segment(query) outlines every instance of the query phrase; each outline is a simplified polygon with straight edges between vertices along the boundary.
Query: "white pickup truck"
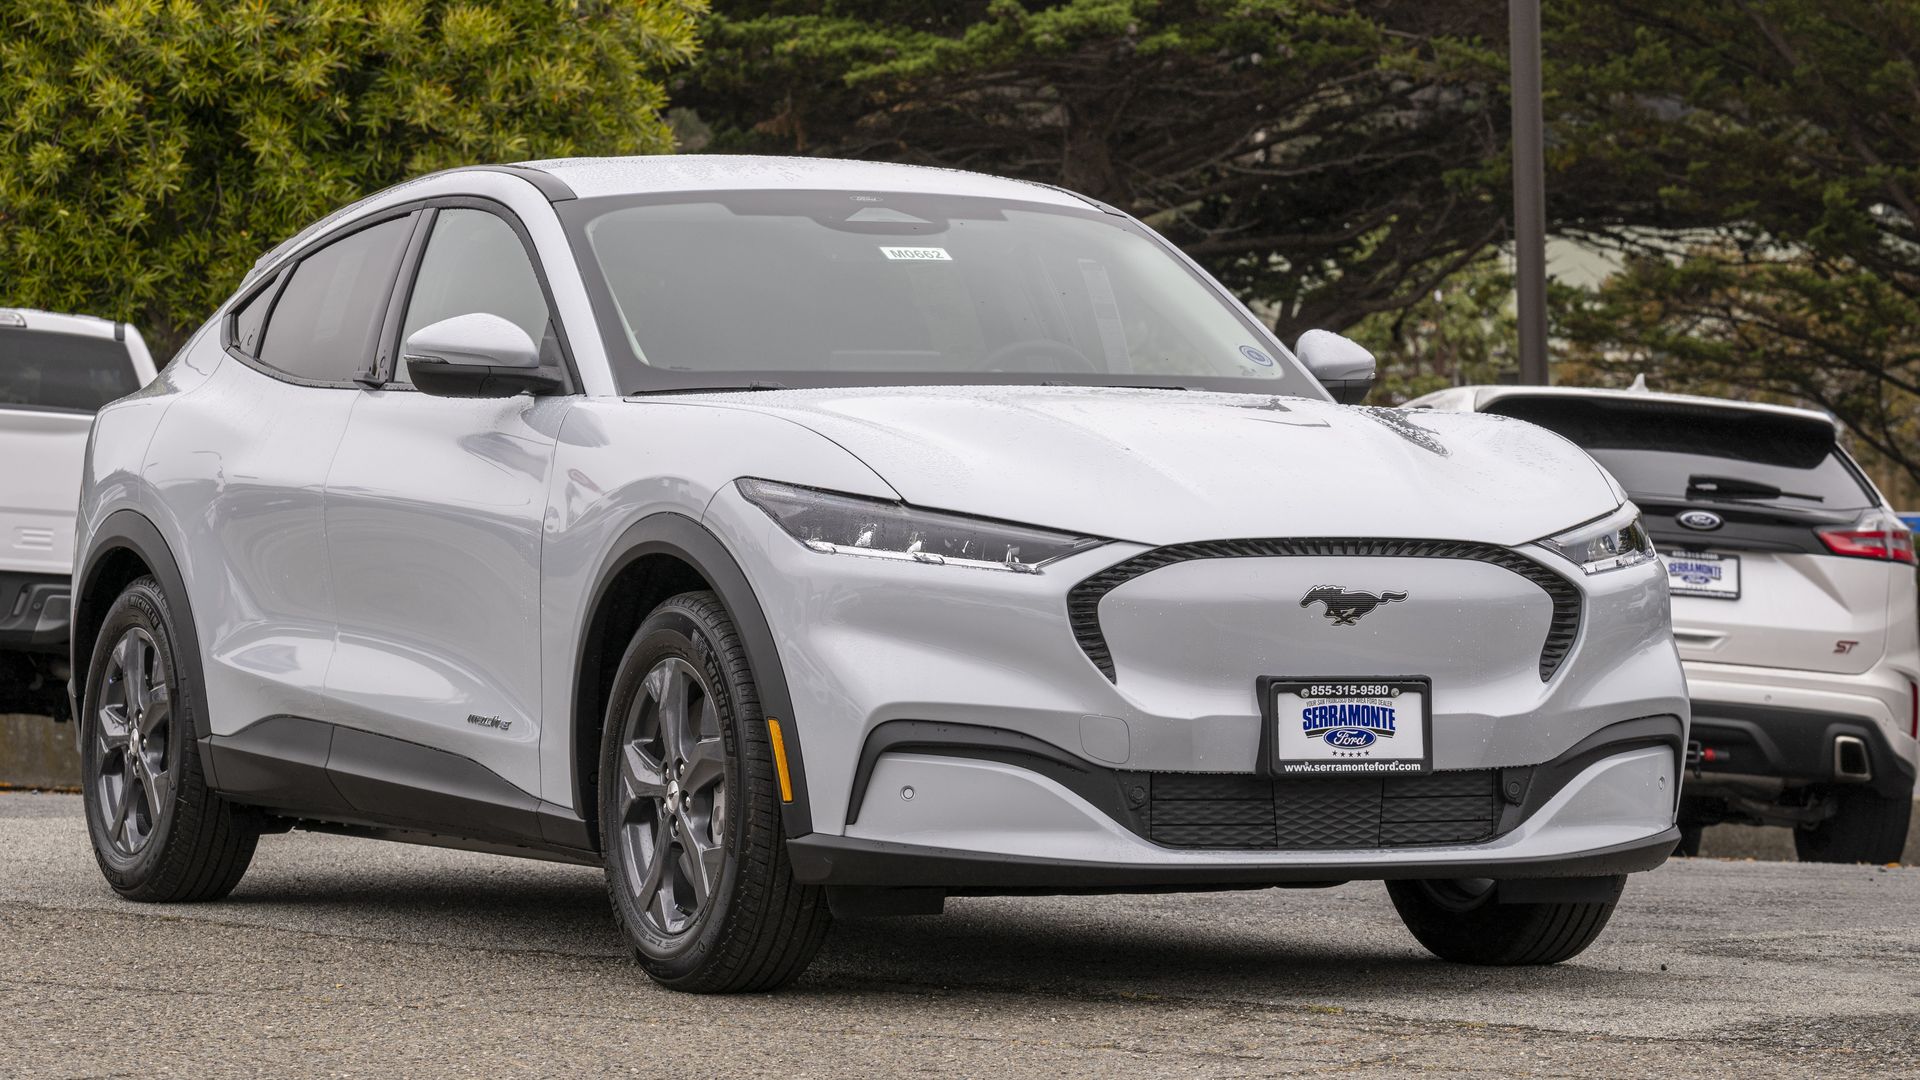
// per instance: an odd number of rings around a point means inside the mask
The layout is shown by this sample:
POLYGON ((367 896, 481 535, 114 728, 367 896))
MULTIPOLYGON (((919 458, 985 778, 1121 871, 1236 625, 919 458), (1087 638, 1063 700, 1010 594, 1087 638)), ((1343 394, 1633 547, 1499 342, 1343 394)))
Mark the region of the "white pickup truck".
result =
POLYGON ((156 377, 155 365, 139 332, 126 324, 91 317, 0 308, 0 712, 35 712, 61 716, 66 710, 67 648, 72 550, 83 459, 93 415, 102 405, 136 391, 156 377))

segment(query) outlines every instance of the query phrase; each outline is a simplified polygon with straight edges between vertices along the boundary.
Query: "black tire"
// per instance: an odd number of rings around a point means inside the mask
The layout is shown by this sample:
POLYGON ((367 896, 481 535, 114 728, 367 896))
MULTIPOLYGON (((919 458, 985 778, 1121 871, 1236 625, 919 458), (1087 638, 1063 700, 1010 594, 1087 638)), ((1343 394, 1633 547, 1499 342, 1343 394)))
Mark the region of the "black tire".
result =
POLYGON ((1493 881, 1411 880, 1386 882, 1389 895, 1408 930, 1431 954, 1451 962, 1490 966, 1550 965, 1570 959, 1588 947, 1606 926, 1615 907, 1615 902, 1495 903, 1493 881))
POLYGON ((129 584, 106 613, 88 668, 81 722, 83 795, 90 837, 100 869, 113 889, 127 899, 146 902, 208 901, 224 897, 238 884, 251 861, 259 834, 252 815, 207 789, 195 739, 196 720, 205 706, 191 680, 182 678, 181 652, 194 646, 178 637, 169 599, 154 578, 142 577, 129 584))
POLYGON ((739 633, 717 597, 704 590, 671 597, 654 610, 636 631, 616 671, 601 745, 600 821, 609 892, 616 918, 647 975, 671 989, 707 993, 766 991, 789 983, 804 971, 822 944, 831 920, 823 889, 797 884, 792 877, 781 818, 780 788, 765 719, 739 633))
POLYGON ((1866 788, 1834 790, 1827 796, 1836 802, 1836 811, 1833 816, 1811 827, 1801 826, 1793 829, 1796 853, 1800 862, 1896 864, 1903 855, 1913 809, 1912 794, 1888 797, 1866 788))
POLYGON ((1684 824, 1680 825, 1681 835, 1672 854, 1682 857, 1698 857, 1703 839, 1704 826, 1697 824, 1684 824))

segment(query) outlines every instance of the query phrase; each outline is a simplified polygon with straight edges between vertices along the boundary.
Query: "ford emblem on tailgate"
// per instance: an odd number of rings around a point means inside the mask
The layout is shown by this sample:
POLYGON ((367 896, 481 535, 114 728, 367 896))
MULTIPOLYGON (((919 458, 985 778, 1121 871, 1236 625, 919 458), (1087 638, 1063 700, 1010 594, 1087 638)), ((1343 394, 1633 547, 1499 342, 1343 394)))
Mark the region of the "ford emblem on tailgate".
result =
POLYGON ((1676 519, 1679 524, 1687 528, 1704 531, 1718 529, 1723 523, 1721 516, 1710 511, 1700 510, 1689 510, 1678 515, 1676 519))

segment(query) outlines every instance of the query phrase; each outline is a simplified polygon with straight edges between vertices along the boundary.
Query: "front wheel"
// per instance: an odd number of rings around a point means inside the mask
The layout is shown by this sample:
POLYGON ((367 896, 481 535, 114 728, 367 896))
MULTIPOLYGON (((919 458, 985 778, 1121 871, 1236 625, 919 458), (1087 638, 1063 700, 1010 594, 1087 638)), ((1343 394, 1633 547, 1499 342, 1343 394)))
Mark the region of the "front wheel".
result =
POLYGON ((1606 926, 1616 905, 1612 902, 1499 903, 1496 898, 1497 882, 1483 879, 1387 881, 1387 890, 1406 927, 1421 944, 1440 959, 1460 963, 1493 966, 1550 965, 1572 958, 1589 946, 1606 926))
POLYGON ((696 993, 773 990, 799 976, 820 947, 831 919, 822 889, 793 881, 781 822, 779 788, 767 725, 738 632, 716 595, 697 591, 669 598, 637 630, 616 672, 601 743, 600 818, 608 886, 617 918, 648 975, 665 986, 696 993))
POLYGON ((1888 797, 1867 789, 1842 789, 1827 796, 1836 802, 1834 815, 1815 825, 1797 827, 1793 830, 1797 857, 1801 862, 1882 864, 1899 862, 1903 854, 1913 810, 1912 794, 1888 797))

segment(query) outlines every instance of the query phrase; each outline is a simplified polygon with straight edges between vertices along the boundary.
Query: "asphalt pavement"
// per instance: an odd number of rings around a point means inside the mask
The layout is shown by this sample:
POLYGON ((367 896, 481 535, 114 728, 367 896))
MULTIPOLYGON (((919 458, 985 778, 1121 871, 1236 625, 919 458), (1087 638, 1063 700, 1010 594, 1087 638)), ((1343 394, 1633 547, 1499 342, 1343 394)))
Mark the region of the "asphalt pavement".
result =
POLYGON ((1378 883, 1331 889, 1127 897, 959 899, 946 916, 840 922, 808 976, 782 993, 715 999, 656 990, 623 953, 596 870, 305 833, 264 838, 251 872, 229 900, 205 905, 136 905, 116 899, 93 866, 76 795, 0 794, 0 1076, 446 1075, 847 1076, 1275 1076, 1302 1073, 1601 1076, 1920 1075, 1920 869, 1821 866, 1703 858, 1677 861, 1633 880, 1607 934, 1579 959, 1547 970, 1456 967, 1429 959, 1399 926, 1378 883))

